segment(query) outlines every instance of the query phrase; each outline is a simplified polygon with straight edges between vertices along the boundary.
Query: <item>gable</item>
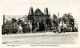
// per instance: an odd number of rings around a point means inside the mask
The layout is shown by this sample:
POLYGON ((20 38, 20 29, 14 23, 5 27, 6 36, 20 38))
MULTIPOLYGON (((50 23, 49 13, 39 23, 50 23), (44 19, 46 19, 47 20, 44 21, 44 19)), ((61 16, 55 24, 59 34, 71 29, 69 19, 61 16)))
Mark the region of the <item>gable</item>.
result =
POLYGON ((41 16, 39 15, 43 16, 45 14, 39 9, 40 8, 36 9, 35 14, 37 16, 41 16))

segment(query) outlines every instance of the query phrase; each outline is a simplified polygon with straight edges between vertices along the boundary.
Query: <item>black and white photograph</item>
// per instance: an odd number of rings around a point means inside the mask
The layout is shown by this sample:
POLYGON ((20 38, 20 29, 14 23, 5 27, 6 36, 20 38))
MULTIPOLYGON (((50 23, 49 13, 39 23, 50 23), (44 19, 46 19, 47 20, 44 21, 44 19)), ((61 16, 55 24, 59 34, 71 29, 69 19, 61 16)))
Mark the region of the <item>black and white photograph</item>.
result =
POLYGON ((2 17, 1 34, 2 42, 1 44, 26 44, 26 45, 31 44, 75 44, 79 43, 76 41, 78 41, 79 33, 79 20, 80 12, 79 14, 80 8, 80 0, 2 0, 2 17))

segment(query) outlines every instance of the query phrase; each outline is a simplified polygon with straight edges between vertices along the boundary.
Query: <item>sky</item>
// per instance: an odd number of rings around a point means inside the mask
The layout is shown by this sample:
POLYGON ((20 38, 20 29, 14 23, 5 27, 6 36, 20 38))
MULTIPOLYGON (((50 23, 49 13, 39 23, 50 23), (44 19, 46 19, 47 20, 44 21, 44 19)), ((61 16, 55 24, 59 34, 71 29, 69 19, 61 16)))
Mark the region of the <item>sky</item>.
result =
POLYGON ((45 11, 43 10, 47 7, 52 17, 53 13, 54 14, 58 15, 57 14, 59 11, 59 17, 63 16, 64 13, 70 13, 68 12, 72 13, 73 17, 77 20, 79 20, 77 18, 79 17, 80 11, 80 7, 79 3, 80 5, 80 0, 2 0, 2 13, 6 15, 6 18, 15 17, 16 18, 21 17, 28 14, 29 12, 29 8, 32 7, 33 7, 34 11, 36 10, 34 9, 40 8, 43 13, 45 11), (9 16, 11 17, 8 17, 9 16))

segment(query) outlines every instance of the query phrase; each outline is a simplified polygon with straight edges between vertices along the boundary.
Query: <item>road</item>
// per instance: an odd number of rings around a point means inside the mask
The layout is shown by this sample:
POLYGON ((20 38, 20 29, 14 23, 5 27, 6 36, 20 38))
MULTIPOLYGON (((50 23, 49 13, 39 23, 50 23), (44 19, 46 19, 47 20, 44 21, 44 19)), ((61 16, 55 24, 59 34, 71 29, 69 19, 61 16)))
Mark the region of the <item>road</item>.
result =
POLYGON ((72 32, 68 33, 69 32, 65 33, 61 33, 61 34, 56 33, 52 33, 46 32, 48 33, 32 33, 20 34, 16 34, 6 35, 2 35, 2 43, 5 44, 75 44, 76 42, 76 40, 78 36, 78 32, 76 32, 70 33, 72 32))

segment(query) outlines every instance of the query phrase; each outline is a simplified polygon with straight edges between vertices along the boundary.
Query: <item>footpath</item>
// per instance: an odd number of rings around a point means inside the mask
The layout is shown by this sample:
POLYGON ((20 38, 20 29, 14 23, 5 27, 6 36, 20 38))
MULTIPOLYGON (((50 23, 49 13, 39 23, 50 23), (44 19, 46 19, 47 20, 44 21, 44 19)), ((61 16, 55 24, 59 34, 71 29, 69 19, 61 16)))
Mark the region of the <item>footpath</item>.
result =
POLYGON ((54 35, 62 35, 63 34, 64 35, 69 34, 67 35, 74 34, 78 34, 78 32, 71 32, 59 33, 49 32, 46 32, 42 33, 27 33, 15 34, 6 34, 1 36, 41 36, 54 35))

